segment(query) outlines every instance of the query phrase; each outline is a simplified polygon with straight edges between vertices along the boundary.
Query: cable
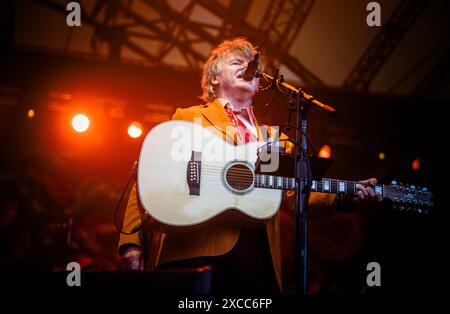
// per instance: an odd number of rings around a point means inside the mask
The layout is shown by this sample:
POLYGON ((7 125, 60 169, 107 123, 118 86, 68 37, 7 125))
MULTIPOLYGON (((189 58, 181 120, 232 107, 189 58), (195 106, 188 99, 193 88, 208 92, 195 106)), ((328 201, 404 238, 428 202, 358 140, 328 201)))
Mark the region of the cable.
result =
POLYGON ((289 138, 285 139, 279 139, 269 142, 268 142, 261 146, 257 149, 259 155, 261 149, 266 146, 273 143, 280 142, 286 142, 288 141, 292 143, 296 146, 300 148, 301 151, 305 157, 307 166, 307 175, 308 179, 306 187, 306 193, 308 193, 312 185, 312 171, 310 161, 308 156, 303 148, 301 148, 301 145, 297 142, 289 138))
MULTIPOLYGON (((118 219, 118 214, 120 210, 120 204, 121 206, 126 191, 128 191, 130 184, 133 180, 136 175, 137 171, 137 162, 136 160, 133 164, 132 170, 129 177, 128 181, 124 189, 121 194, 120 198, 116 206, 114 216, 114 222, 115 226, 119 233, 126 235, 130 235, 135 233, 141 229, 143 224, 140 224, 132 229, 131 232, 125 232, 123 231, 123 227, 119 226, 118 219)), ((135 177, 134 182, 136 181, 135 177)))
MULTIPOLYGON (((302 134, 304 133, 303 131, 296 126, 290 123, 286 123, 280 126, 280 130, 283 130, 285 127, 288 132, 290 127, 291 129, 291 127, 297 130, 302 134)), ((308 135, 309 134, 304 134, 312 151, 312 155, 315 156, 316 156, 316 150, 314 145, 312 141, 308 135)))
MULTIPOLYGON (((286 138, 288 139, 279 139, 268 142, 261 146, 257 149, 259 154, 261 149, 270 144, 278 142, 290 142, 297 146, 300 146, 300 144, 290 138, 286 138)), ((316 150, 312 142, 312 141, 308 135, 306 135, 307 140, 311 148, 312 152, 312 156, 316 156, 316 150)), ((295 126, 291 124, 285 123, 287 124, 283 124, 280 128, 282 130, 283 128, 292 127, 300 131, 300 133, 304 133, 300 129, 295 126)))

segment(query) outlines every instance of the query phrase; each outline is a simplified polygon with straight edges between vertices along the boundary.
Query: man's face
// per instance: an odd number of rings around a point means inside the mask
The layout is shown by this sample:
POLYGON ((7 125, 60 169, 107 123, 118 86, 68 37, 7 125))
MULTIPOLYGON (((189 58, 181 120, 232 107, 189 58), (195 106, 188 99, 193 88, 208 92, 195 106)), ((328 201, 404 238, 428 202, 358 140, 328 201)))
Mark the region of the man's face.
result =
POLYGON ((213 78, 213 83, 218 84, 216 91, 216 95, 219 97, 233 98, 238 97, 240 98, 245 97, 252 98, 258 90, 259 78, 253 78, 250 82, 243 79, 242 75, 246 68, 249 60, 244 57, 233 55, 229 55, 224 61, 222 65, 222 71, 217 76, 213 78))

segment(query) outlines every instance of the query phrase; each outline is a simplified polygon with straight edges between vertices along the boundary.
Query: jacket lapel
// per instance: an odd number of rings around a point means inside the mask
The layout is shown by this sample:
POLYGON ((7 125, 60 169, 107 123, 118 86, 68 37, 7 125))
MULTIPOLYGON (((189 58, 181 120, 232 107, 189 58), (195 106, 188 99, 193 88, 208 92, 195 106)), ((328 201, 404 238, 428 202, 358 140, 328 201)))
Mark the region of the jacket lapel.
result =
MULTIPOLYGON (((225 140, 231 143, 237 144, 237 138, 234 127, 231 122, 226 113, 219 99, 215 99, 212 103, 207 104, 205 108, 201 112, 202 116, 207 121, 203 121, 202 124, 205 127, 213 128, 218 134, 224 136, 225 140)), ((266 141, 267 139, 262 133, 258 121, 254 116, 254 123, 257 131, 258 137, 258 141, 266 141)))
POLYGON ((257 131, 258 137, 257 135, 258 141, 264 141, 268 139, 265 139, 261 131, 260 126, 255 116, 254 121, 254 123, 257 131))
POLYGON ((219 99, 215 99, 212 103, 207 104, 205 108, 201 112, 202 116, 206 121, 202 121, 202 125, 209 128, 219 134, 223 136, 226 141, 236 144, 236 136, 234 128, 225 111, 219 99))

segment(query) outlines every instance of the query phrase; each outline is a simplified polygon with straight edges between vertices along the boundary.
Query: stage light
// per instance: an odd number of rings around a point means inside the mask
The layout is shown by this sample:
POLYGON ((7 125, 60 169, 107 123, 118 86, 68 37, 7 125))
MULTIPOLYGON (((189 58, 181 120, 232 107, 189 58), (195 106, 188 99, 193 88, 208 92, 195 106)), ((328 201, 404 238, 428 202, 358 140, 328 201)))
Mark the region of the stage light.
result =
POLYGON ((419 170, 420 166, 420 158, 417 158, 413 160, 411 165, 412 169, 416 171, 419 170))
POLYGON ((76 114, 72 120, 72 126, 74 129, 76 131, 80 133, 85 132, 89 127, 90 122, 87 116, 83 114, 76 114))
POLYGON ((385 160, 385 156, 386 157, 384 152, 381 152, 378 154, 378 158, 381 160, 385 160))
POLYGON ((128 135, 133 138, 137 138, 141 136, 143 128, 141 123, 137 122, 132 122, 128 128, 128 135))
POLYGON ((33 109, 29 109, 27 113, 28 118, 32 119, 35 115, 35 111, 33 109))
POLYGON ((319 153, 319 157, 326 158, 331 158, 331 147, 327 145, 323 145, 320 150, 319 153))

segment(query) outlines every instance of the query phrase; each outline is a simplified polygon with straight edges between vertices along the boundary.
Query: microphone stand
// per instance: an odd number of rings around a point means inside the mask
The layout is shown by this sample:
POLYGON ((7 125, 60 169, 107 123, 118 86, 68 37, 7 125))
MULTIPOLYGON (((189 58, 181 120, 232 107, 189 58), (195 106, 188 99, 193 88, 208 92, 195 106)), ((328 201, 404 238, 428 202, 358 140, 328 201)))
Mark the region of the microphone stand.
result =
POLYGON ((259 75, 271 82, 270 88, 275 92, 275 95, 289 102, 289 118, 288 125, 292 126, 291 123, 291 112, 296 112, 295 136, 295 140, 300 146, 296 145, 295 154, 295 165, 294 169, 296 181, 295 216, 295 288, 297 293, 305 295, 308 293, 308 219, 307 208, 312 177, 311 168, 307 154, 308 150, 307 131, 307 117, 310 105, 314 105, 328 112, 333 116, 338 113, 333 107, 323 104, 312 96, 301 89, 284 82, 283 76, 278 77, 279 69, 277 69, 273 77, 260 71, 259 75))

